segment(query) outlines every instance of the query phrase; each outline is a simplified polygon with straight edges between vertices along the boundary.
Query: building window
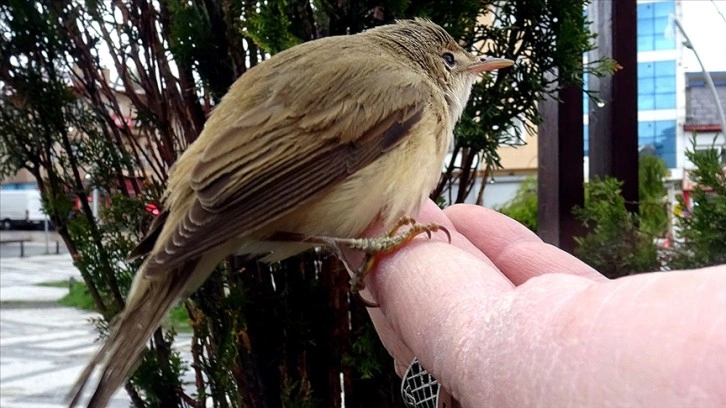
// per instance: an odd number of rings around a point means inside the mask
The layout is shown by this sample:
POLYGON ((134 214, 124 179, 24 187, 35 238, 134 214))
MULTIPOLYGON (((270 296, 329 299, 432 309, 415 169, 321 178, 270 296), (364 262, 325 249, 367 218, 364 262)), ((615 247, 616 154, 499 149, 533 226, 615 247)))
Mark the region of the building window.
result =
POLYGON ((589 125, 584 125, 584 156, 589 156, 589 125))
POLYGON ((1 186, 0 185, 0 189, 5 190, 38 190, 39 188, 37 184, 38 183, 8 183, 1 186))
POLYGON ((638 63, 638 110, 676 109, 676 64, 675 60, 669 60, 667 61, 659 61, 638 63))
POLYGON ((638 123, 638 142, 641 147, 650 145, 654 148, 657 154, 665 163, 670 168, 676 168, 676 120, 664 120, 662 121, 643 121, 638 123))
POLYGON ((669 1, 651 2, 637 5, 637 51, 671 50, 675 49, 675 38, 666 38, 665 33, 669 25, 669 16, 675 13, 675 1, 671 0, 669 1))
POLYGON ((722 165, 726 166, 726 150, 720 146, 696 146, 694 151, 698 154, 715 154, 718 159, 722 165))

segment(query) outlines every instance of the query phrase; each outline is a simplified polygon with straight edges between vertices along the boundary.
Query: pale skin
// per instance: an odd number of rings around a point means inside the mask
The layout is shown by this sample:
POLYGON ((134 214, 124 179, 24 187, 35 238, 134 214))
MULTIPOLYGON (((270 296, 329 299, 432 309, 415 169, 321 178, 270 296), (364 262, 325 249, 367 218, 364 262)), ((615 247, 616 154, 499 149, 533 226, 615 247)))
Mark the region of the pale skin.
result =
MULTIPOLYGON (((454 205, 441 212, 430 200, 416 218, 420 222, 436 221, 450 230, 453 244, 447 244, 445 234, 436 234, 431 241, 422 236, 390 256, 384 256, 366 281, 371 295, 381 306, 369 311, 382 341, 395 360, 397 372, 401 375, 415 355, 463 407, 602 407, 723 407, 726 402, 726 265, 696 270, 645 274, 610 280, 569 254, 542 242, 537 236, 513 220, 494 211, 478 206, 454 205)), ((381 233, 373 228, 368 234, 381 233)))

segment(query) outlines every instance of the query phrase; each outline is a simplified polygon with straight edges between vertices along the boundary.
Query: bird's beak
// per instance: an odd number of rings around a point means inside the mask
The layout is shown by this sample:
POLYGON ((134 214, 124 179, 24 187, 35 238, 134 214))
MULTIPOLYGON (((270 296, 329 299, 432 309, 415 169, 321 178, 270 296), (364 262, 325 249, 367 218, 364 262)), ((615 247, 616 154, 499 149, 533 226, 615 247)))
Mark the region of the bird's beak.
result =
POLYGON ((482 58, 481 60, 474 63, 467 68, 468 73, 477 74, 487 71, 491 71, 511 66, 514 64, 514 61, 508 59, 500 58, 493 58, 482 58))

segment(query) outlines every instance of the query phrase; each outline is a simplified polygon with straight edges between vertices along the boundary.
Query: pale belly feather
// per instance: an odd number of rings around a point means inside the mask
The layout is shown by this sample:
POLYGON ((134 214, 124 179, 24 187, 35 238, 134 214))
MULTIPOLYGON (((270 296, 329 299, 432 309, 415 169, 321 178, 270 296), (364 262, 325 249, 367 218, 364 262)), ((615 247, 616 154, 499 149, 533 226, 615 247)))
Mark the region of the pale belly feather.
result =
POLYGON ((307 244, 264 241, 263 237, 279 232, 304 233, 308 236, 323 236, 343 238, 358 237, 374 222, 380 220, 385 228, 389 228, 402 216, 416 214, 435 186, 440 176, 444 157, 451 137, 449 129, 441 129, 448 133, 437 137, 431 134, 411 140, 381 156, 377 161, 362 169, 315 201, 266 227, 251 239, 245 239, 237 253, 254 254, 273 253, 264 260, 277 261, 294 255, 314 246, 307 244))

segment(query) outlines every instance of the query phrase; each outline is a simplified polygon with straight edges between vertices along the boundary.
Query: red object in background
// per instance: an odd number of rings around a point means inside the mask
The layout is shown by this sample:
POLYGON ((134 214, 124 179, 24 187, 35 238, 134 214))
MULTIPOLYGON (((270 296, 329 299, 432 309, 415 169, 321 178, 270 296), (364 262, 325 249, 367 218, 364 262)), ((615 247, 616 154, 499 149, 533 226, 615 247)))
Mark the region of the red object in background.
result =
POLYGON ((690 194, 691 194, 691 190, 684 190, 683 193, 683 198, 686 205, 686 210, 690 211, 692 208, 692 204, 690 194))
MULTIPOLYGON (((136 191, 143 191, 145 187, 144 179, 140 177, 136 177, 136 178, 124 176, 124 182, 126 190, 131 197, 136 196, 136 191)), ((145 204, 145 210, 154 216, 158 216, 161 211, 160 207, 155 203, 150 202, 145 204)), ((74 200, 73 210, 78 212, 81 208, 80 200, 77 196, 74 200)), ((102 197, 101 200, 107 209, 111 203, 111 197, 102 197)), ((87 197, 88 203, 93 203, 93 196, 89 194, 87 197)))
POLYGON ((718 124, 709 124, 707 125, 684 125, 684 131, 691 132, 720 132, 722 127, 718 124))
MULTIPOLYGON (((150 202, 145 204, 145 210, 154 216, 158 216, 161 211, 158 205, 150 202)), ((73 210, 78 212, 81 208, 80 200, 77 196, 74 200, 73 210)), ((102 198, 103 202, 106 208, 110 207, 111 199, 109 198, 102 198)), ((87 197, 89 204, 92 204, 93 198, 90 194, 87 197)))
MULTIPOLYGON (((81 209, 81 205, 79 197, 75 197, 74 201, 73 210, 78 211, 81 209)), ((101 198, 101 203, 107 208, 109 207, 111 202, 109 198, 101 198)), ((93 202, 93 198, 92 194, 87 196, 87 200, 91 205, 93 202)))
POLYGON ((121 116, 113 114, 111 117, 113 120, 116 127, 120 128, 124 128, 124 126, 129 127, 127 128, 133 129, 137 127, 137 122, 134 117, 128 116, 121 116))
POLYGON ((160 211, 157 205, 153 203, 147 203, 145 207, 146 211, 150 213, 155 216, 158 216, 160 212, 160 211))
POLYGON ((145 187, 144 179, 140 177, 135 178, 124 176, 124 182, 126 189, 130 196, 135 196, 136 190, 143 191, 145 187))

